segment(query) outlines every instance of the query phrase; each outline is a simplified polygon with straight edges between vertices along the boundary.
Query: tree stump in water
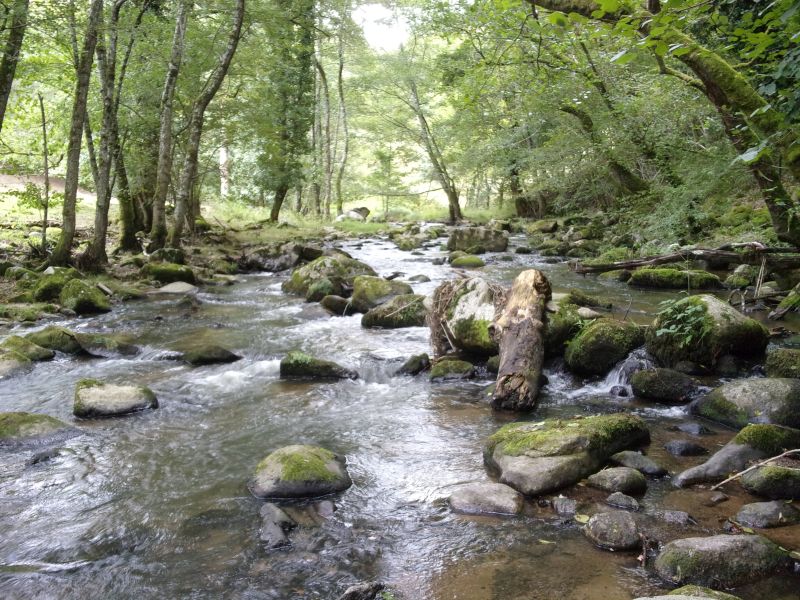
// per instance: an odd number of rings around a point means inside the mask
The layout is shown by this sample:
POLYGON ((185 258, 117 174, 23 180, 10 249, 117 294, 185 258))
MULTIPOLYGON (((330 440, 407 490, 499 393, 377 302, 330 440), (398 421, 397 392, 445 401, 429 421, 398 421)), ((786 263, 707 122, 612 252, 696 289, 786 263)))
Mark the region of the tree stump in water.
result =
POLYGON ((491 403, 493 408, 519 411, 532 410, 536 406, 544 357, 544 316, 546 303, 551 299, 551 290, 549 282, 540 271, 532 269, 522 272, 515 280, 503 311, 495 321, 493 327, 495 338, 499 340, 500 354, 500 362, 497 381, 491 403))

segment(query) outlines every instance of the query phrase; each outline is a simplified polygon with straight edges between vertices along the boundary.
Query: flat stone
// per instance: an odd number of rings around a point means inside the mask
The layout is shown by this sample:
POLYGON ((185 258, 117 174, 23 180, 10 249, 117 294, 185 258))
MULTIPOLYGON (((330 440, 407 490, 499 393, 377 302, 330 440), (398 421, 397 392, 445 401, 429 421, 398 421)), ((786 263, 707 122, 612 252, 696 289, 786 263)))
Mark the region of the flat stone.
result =
POLYGON ((467 514, 518 514, 522 511, 523 503, 523 496, 512 488, 504 484, 487 482, 474 482, 460 486, 451 494, 449 501, 451 508, 456 512, 467 514))
POLYGON ((633 550, 641 547, 641 539, 636 521, 628 512, 616 511, 593 515, 583 530, 585 535, 599 547, 610 550, 633 550))
POLYGON ((86 418, 119 416, 141 411, 150 408, 158 408, 158 402, 156 396, 149 388, 142 386, 118 385, 105 383, 95 380, 84 379, 78 382, 75 390, 73 412, 76 417, 86 418))
POLYGON ((645 492, 647 487, 647 483, 643 475, 637 470, 627 467, 613 467, 598 472, 588 478, 587 482, 589 486, 610 492, 621 492, 624 494, 641 494, 645 492))
POLYGON ((153 294, 195 294, 199 291, 198 287, 186 282, 181 281, 177 281, 163 286, 151 292, 153 294))
POLYGON ((659 477, 667 474, 667 470, 652 459, 639 452, 627 450, 615 454, 610 457, 610 463, 622 466, 633 468, 648 476, 659 477))
POLYGON ((736 516, 736 521, 740 524, 751 527, 760 528, 771 528, 800 523, 800 512, 792 505, 780 500, 752 503, 743 506, 736 516))

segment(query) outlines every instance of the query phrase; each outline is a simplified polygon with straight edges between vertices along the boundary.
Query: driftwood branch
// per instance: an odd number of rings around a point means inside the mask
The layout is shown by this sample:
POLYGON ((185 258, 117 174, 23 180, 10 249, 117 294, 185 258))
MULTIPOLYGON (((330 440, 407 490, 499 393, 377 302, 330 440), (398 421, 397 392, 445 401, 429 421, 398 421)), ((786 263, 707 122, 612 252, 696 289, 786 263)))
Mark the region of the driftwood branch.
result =
POLYGON ((727 244, 714 249, 695 248, 680 250, 672 253, 604 264, 587 264, 580 262, 572 263, 570 268, 578 274, 600 273, 617 270, 632 269, 689 260, 713 260, 757 264, 765 257, 768 263, 775 265, 787 266, 800 266, 800 250, 786 247, 768 247, 758 243, 739 243, 737 244, 727 244), (744 253, 735 251, 741 248, 747 249, 744 253))
POLYGON ((745 474, 769 463, 784 457, 796 454, 800 454, 800 449, 793 449, 776 456, 769 458, 733 475, 721 482, 715 485, 710 488, 711 491, 715 490, 730 482, 739 478, 745 474))

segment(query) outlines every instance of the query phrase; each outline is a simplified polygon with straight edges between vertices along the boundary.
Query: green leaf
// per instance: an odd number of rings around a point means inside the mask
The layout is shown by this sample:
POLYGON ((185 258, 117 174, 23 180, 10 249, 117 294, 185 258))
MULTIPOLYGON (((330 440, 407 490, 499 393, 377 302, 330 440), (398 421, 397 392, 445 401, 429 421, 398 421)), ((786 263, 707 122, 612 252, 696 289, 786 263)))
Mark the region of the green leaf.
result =
POLYGON ((580 523, 585 524, 590 520, 590 516, 583 514, 578 514, 574 515, 574 520, 580 523))
POLYGON ((610 61, 620 65, 624 65, 630 62, 634 59, 634 54, 626 50, 622 50, 611 58, 610 61))

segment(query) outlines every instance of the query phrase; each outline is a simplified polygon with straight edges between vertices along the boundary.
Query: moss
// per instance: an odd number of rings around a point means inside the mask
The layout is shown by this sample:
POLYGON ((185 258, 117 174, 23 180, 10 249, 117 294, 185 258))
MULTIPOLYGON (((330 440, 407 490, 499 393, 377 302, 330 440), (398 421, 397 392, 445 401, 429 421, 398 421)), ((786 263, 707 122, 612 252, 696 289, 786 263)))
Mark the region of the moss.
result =
POLYGON ((307 302, 319 302, 324 297, 330 295, 341 295, 342 291, 340 286, 335 286, 331 280, 327 278, 323 278, 314 282, 309 286, 305 296, 307 302))
POLYGON ((744 288, 750 285, 750 280, 745 277, 733 274, 727 277, 724 282, 724 286, 729 289, 735 289, 744 288))
POLYGON ((33 271, 29 269, 19 266, 13 266, 7 268, 4 274, 5 277, 15 280, 20 281, 25 279, 34 280, 38 279, 37 274, 33 271))
POLYGON ((111 311, 111 306, 105 295, 98 289, 79 279, 73 279, 66 284, 61 291, 60 298, 61 303, 64 307, 74 311, 80 315, 107 312, 111 311))
POLYGON ((699 414, 704 417, 717 422, 728 424, 734 427, 739 428, 745 427, 749 421, 747 412, 741 409, 726 399, 719 388, 711 391, 697 408, 699 414))
POLYGON ((326 277, 334 282, 353 287, 354 280, 357 276, 364 275, 373 276, 377 275, 373 269, 364 263, 340 254, 334 255, 322 256, 294 270, 289 280, 283 283, 282 288, 284 292, 301 295, 305 295, 309 287, 313 282, 326 277))
POLYGON ((744 488, 756 495, 773 499, 800 499, 800 468, 772 464, 768 464, 747 473, 742 477, 741 482, 744 488))
POLYGON ((280 377, 319 379, 354 379, 358 377, 356 373, 342 367, 335 362, 318 359, 299 351, 291 351, 281 360, 280 367, 280 377))
POLYGON ((84 350, 76 338, 74 333, 64 328, 55 326, 49 326, 39 331, 28 334, 24 337, 33 343, 45 348, 69 354, 81 354, 84 350))
POLYGON ((489 438, 487 446, 492 453, 497 446, 503 454, 509 456, 520 456, 527 453, 538 456, 551 456, 585 451, 593 455, 609 456, 623 449, 648 442, 649 432, 643 420, 637 416, 625 414, 611 414, 594 416, 564 422, 552 419, 537 423, 513 423, 503 426, 489 438))
POLYGON ((365 312, 379 305, 393 296, 411 294, 414 292, 411 286, 404 282, 392 280, 387 280, 381 277, 367 276, 356 276, 353 281, 353 291, 351 302, 355 309, 360 312, 365 312))
POLYGON ((311 446, 295 446, 287 449, 279 449, 274 452, 258 465, 257 471, 262 469, 269 462, 275 461, 282 465, 281 479, 285 481, 301 482, 312 481, 332 481, 337 479, 337 475, 326 466, 336 458, 334 453, 322 448, 311 446))
POLYGON ((704 271, 687 271, 665 268, 640 269, 633 272, 628 282, 631 286, 661 289, 716 289, 722 287, 718 276, 704 271))
POLYGON ((577 313, 577 306, 562 301, 559 305, 559 309, 555 314, 547 315, 546 325, 544 338, 545 342, 545 352, 548 357, 563 355, 569 342, 580 332, 583 326, 583 321, 577 313))
POLYGON ((394 297, 392 300, 370 310, 362 316, 361 325, 367 327, 399 328, 424 326, 426 319, 426 310, 424 306, 425 296, 413 294, 404 294, 394 297))
POLYGON ((458 340, 460 345, 468 352, 485 353, 494 353, 497 349, 497 344, 492 338, 489 332, 490 321, 483 319, 477 319, 473 317, 464 319, 460 319, 454 322, 453 329, 454 337, 458 340))
POLYGON ((52 350, 44 348, 26 339, 19 336, 13 335, 5 340, 0 344, 0 348, 17 353, 32 361, 39 361, 53 359, 54 353, 52 350))
POLYGON ((466 361, 451 359, 443 359, 432 366, 430 373, 430 380, 438 380, 452 378, 468 378, 472 373, 474 368, 472 364, 466 361))
POLYGON ((561 301, 561 303, 569 304, 581 307, 592 307, 611 308, 611 303, 603 302, 579 290, 570 290, 561 301))
POLYGON ((768 353, 765 366, 768 377, 777 377, 796 378, 800 377, 800 350, 789 348, 778 348, 768 353))
POLYGON ((644 337, 642 329, 634 323, 618 321, 610 319, 598 319, 586 327, 568 345, 565 353, 565 357, 568 367, 575 372, 584 375, 598 375, 606 373, 618 362, 623 359, 634 349, 643 343, 644 337))
POLYGON ((0 442, 6 442, 48 433, 67 427, 67 425, 61 421, 52 417, 45 415, 21 412, 10 412, 8 413, 0 413, 0 442))
POLYGON ((695 585, 686 585, 670 592, 666 595, 679 596, 684 596, 702 598, 707 598, 711 600, 741 600, 736 596, 718 591, 713 590, 709 588, 695 585))
POLYGON ((57 312, 57 307, 51 304, 38 303, 36 304, 0 304, 0 318, 21 322, 35 322, 41 318, 46 314, 52 314, 57 312))
POLYGON ((760 450, 770 456, 775 456, 788 449, 800 448, 800 430, 777 425, 757 424, 752 424, 745 427, 734 437, 733 442, 751 447, 760 450))
POLYGON ((492 357, 487 360, 486 365, 487 370, 491 373, 498 373, 500 364, 500 357, 501 356, 497 355, 492 357))
POLYGON ((181 281, 192 284, 196 283, 196 277, 194 272, 190 267, 179 264, 164 262, 156 262, 146 264, 141 271, 144 276, 155 280, 162 284, 166 284, 181 281))
POLYGON ((68 269, 49 275, 45 275, 40 278, 33 289, 32 296, 35 301, 44 302, 53 301, 58 299, 62 291, 67 284, 78 277, 78 273, 73 269, 68 269))
POLYGON ((800 285, 798 285, 779 303, 778 308, 779 311, 797 311, 800 307, 800 285))

